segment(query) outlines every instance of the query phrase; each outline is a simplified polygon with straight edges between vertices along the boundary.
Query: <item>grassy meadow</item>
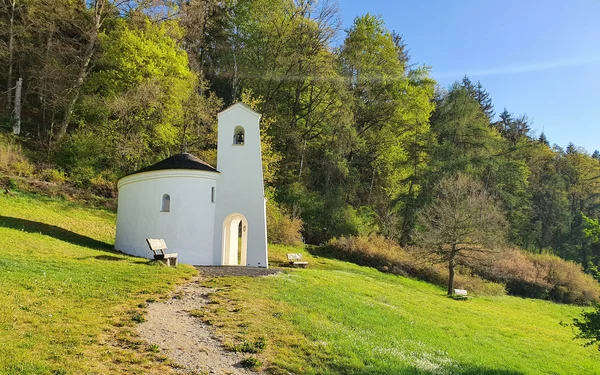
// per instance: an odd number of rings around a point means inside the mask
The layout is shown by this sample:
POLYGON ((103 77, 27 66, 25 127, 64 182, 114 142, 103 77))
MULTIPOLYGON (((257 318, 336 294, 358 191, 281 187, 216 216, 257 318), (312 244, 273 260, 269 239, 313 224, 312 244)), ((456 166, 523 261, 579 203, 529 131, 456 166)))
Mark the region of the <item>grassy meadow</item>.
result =
MULTIPOLYGON (((310 268, 288 271, 279 275, 260 278, 225 278, 206 281, 207 285, 220 287, 223 291, 213 297, 213 308, 204 318, 226 335, 231 345, 250 344, 264 337, 268 344, 264 352, 258 355, 271 373, 322 374, 551 374, 600 374, 600 353, 594 348, 585 348, 573 338, 572 329, 560 325, 561 320, 567 322, 581 313, 583 308, 544 301, 511 297, 477 297, 464 301, 447 298, 443 289, 424 282, 380 272, 348 263, 311 255, 305 252, 310 268)), ((270 245, 270 256, 274 264, 285 261, 285 253, 298 251, 298 249, 270 245)))
POLYGON ((142 259, 130 257, 111 251, 114 239, 116 214, 105 210, 91 209, 69 202, 16 193, 15 197, 0 195, 0 374, 140 374, 159 373, 169 369, 169 360, 154 353, 135 336, 135 322, 142 320, 145 301, 160 298, 178 282, 190 277, 195 271, 192 267, 164 268, 142 259))
MULTIPOLYGON (((573 338, 572 329, 559 325, 580 314, 582 307, 557 304, 546 301, 508 297, 477 297, 464 301, 446 298, 443 289, 417 280, 381 273, 373 269, 319 256, 298 248, 270 245, 270 258, 273 266, 285 261, 285 253, 303 252, 310 264, 307 269, 287 269, 281 274, 259 278, 235 277, 204 279, 202 283, 217 289, 205 311, 197 311, 194 315, 214 326, 229 347, 258 352, 250 355, 263 362, 261 369, 272 374, 573 374, 600 374, 600 353, 594 348, 586 348, 573 338)), ((173 372, 172 362, 136 336, 135 324, 144 320, 146 302, 164 298, 176 283, 189 279, 196 272, 192 267, 164 268, 142 259, 130 257, 111 251, 115 227, 115 213, 105 210, 88 208, 64 201, 17 193, 15 197, 0 195, 0 374, 156 374, 173 372)))

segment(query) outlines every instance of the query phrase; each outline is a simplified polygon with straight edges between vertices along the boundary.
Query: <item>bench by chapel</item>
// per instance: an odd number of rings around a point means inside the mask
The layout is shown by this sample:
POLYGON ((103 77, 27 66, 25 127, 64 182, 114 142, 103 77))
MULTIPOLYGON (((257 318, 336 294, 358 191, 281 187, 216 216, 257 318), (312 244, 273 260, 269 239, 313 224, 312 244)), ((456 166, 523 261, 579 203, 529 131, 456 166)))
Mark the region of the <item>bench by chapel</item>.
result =
POLYGON ((168 266, 178 266, 178 253, 172 253, 168 254, 166 253, 167 247, 166 243, 165 243, 164 239, 156 239, 148 238, 146 240, 151 250, 153 251, 155 260, 159 260, 168 266))

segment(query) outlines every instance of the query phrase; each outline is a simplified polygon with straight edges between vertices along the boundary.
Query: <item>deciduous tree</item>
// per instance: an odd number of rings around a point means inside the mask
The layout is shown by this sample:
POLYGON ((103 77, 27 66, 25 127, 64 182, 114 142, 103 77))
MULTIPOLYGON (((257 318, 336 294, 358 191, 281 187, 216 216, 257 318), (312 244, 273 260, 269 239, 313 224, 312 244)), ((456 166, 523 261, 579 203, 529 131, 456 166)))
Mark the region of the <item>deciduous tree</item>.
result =
POLYGON ((463 174, 459 174, 452 177, 447 177, 441 180, 437 189, 437 197, 435 201, 421 210, 418 215, 418 226, 414 237, 416 241, 422 248, 425 255, 433 261, 447 263, 449 272, 448 287, 448 296, 453 294, 455 267, 467 258, 476 258, 478 254, 497 250, 504 243, 506 236, 507 223, 503 213, 498 206, 485 190, 482 184, 463 174))

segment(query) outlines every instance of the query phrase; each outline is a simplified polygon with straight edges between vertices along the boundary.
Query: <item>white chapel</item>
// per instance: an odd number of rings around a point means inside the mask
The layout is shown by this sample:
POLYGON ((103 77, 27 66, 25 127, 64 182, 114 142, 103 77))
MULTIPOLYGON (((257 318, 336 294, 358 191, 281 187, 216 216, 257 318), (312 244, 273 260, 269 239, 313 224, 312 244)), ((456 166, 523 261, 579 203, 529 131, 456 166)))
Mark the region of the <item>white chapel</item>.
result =
POLYGON ((266 218, 259 123, 261 116, 242 103, 237 103, 218 114, 218 143, 216 168, 189 154, 176 155, 121 178, 118 182, 118 207, 115 249, 129 254, 152 259, 153 255, 146 242, 146 238, 161 238, 165 240, 169 252, 177 252, 181 263, 197 265, 238 265, 254 267, 268 267, 266 218))

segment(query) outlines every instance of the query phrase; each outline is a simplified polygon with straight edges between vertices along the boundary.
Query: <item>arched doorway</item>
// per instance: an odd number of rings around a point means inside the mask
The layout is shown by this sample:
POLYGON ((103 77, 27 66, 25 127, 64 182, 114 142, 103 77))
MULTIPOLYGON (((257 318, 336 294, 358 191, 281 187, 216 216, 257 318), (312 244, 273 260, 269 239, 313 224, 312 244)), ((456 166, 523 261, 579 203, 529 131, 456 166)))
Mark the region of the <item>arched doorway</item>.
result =
POLYGON ((226 217, 223 224, 223 234, 222 265, 246 265, 248 224, 245 217, 238 213, 233 213, 226 217))

